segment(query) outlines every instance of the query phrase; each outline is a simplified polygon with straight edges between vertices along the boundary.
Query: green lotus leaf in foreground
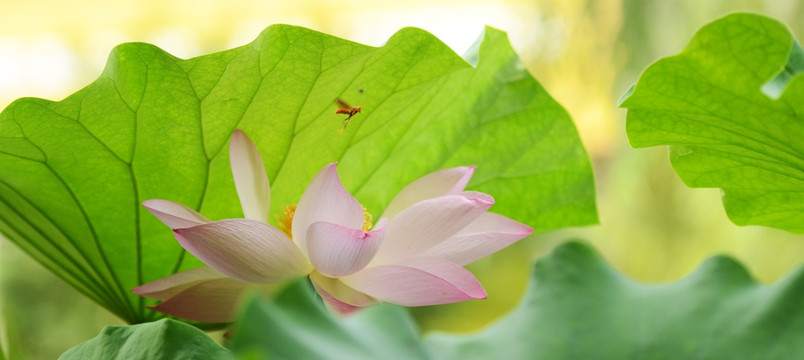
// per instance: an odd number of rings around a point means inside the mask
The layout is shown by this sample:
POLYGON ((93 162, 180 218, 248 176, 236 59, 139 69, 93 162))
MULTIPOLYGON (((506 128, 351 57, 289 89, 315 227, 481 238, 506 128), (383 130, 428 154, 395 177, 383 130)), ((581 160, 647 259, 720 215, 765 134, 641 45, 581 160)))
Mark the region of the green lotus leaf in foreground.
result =
MULTIPOLYGON (((431 35, 418 29, 402 29, 379 48, 369 47, 302 28, 281 25, 269 27, 254 42, 238 48, 186 60, 176 58, 149 44, 124 44, 114 49, 101 78, 60 102, 26 98, 15 101, 0 114, 0 232, 77 289, 132 324, 160 317, 145 307, 149 303, 129 292, 135 286, 202 264, 178 246, 169 230, 139 205, 144 199, 166 199, 185 204, 214 220, 242 217, 229 168, 227 142, 234 129, 244 129, 260 149, 272 185, 272 213, 279 214, 287 204, 296 202, 312 176, 327 163, 337 160, 344 185, 377 217, 395 193, 410 181, 437 169, 460 165, 478 165, 468 189, 492 194, 497 200, 492 210, 526 223, 539 232, 596 222, 593 179, 589 160, 569 116, 524 69, 502 32, 489 28, 464 60, 431 35), (340 135, 343 116, 334 114, 336 96, 362 108, 340 135)), ((479 308, 478 312, 494 315, 507 309, 479 308)), ((498 272, 494 278, 511 278, 511 273, 498 272)))
POLYGON ((727 214, 734 223, 741 225, 753 224, 773 227, 804 234, 804 100, 804 52, 784 25, 772 19, 750 14, 734 14, 716 21, 702 28, 683 52, 678 55, 660 60, 647 69, 621 105, 628 109, 626 126, 630 142, 635 148, 669 143, 672 165, 686 184, 693 187, 719 187, 723 189, 723 201, 727 214))
MULTIPOLYGON (((567 243, 534 264, 527 294, 516 309, 486 329, 471 335, 435 333, 423 338, 406 309, 388 304, 371 307, 346 317, 334 315, 326 310, 305 278, 294 282, 268 302, 255 298, 245 307, 227 346, 241 359, 491 359, 645 358, 658 359, 698 358, 715 359, 796 359, 804 350, 800 335, 804 329, 804 269, 800 268, 773 285, 762 285, 753 280, 742 265, 727 257, 715 257, 706 261, 692 274, 676 283, 661 285, 640 284, 619 274, 588 246, 578 243, 567 243)), ((165 344, 185 343, 189 351, 214 342, 195 329, 163 338, 164 327, 188 326, 167 320, 155 323, 125 327, 109 327, 99 338, 78 346, 64 354, 94 354, 104 349, 110 353, 133 344, 129 332, 139 332, 138 349, 159 348, 165 344)), ((217 352, 201 358, 216 359, 217 352)))
POLYGON ((227 346, 241 358, 274 359, 424 359, 432 358, 430 352, 421 340, 421 334, 410 315, 404 308, 388 304, 373 306, 345 317, 330 314, 307 281, 303 280, 292 284, 270 302, 255 298, 244 308, 239 321, 235 324, 233 337, 227 346))
POLYGON ((97 337, 70 349, 61 356, 59 360, 92 360, 125 359, 133 360, 140 359, 188 360, 203 359, 234 359, 231 352, 219 345, 202 331, 189 325, 171 319, 164 319, 154 322, 130 326, 106 326, 97 337))
MULTIPOLYGON (((676 283, 661 285, 640 284, 619 274, 588 246, 578 243, 567 243, 534 264, 527 294, 516 309, 486 329, 470 335, 436 333, 423 337, 406 309, 388 304, 371 307, 346 317, 334 315, 326 310, 305 278, 294 282, 269 301, 254 298, 244 309, 227 346, 240 359, 493 359, 583 359, 598 358, 615 359, 638 358, 663 359, 695 358, 716 359, 796 359, 804 350, 800 335, 804 330, 804 269, 800 268, 773 285, 762 285, 753 280, 742 266, 730 258, 716 257, 707 260, 692 274, 676 283)), ((135 344, 137 349, 174 349, 174 344, 185 344, 187 351, 208 347, 213 352, 198 359, 218 359, 228 354, 216 351, 214 342, 199 331, 169 320, 128 327, 109 327, 97 338, 69 350, 63 357, 94 354, 104 351, 109 355, 135 344)))
POLYGON ((804 271, 800 269, 773 285, 762 285, 753 280, 742 266, 727 257, 715 257, 706 261, 692 274, 676 283, 661 285, 640 284, 619 274, 588 246, 576 242, 559 246, 554 252, 535 263, 527 295, 515 310, 487 328, 473 335, 431 334, 422 340, 405 309, 386 304, 367 309, 345 318, 330 315, 317 300, 309 285, 301 282, 293 285, 271 302, 253 302, 244 310, 229 347, 235 353, 259 358, 374 359, 619 359, 638 358, 661 359, 794 359, 804 351, 800 336, 804 329, 804 271))

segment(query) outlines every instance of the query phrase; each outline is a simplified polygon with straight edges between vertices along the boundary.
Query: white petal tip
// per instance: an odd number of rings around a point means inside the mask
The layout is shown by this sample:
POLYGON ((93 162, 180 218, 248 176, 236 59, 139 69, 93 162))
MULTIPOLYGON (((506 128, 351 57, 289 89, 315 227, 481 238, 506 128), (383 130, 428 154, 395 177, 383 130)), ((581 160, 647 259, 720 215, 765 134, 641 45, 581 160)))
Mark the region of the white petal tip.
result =
POLYGON ((479 193, 474 195, 481 195, 479 196, 473 196, 469 197, 471 200, 480 205, 490 207, 495 204, 495 199, 491 196, 486 194, 479 193))
POLYGON ((143 207, 165 224, 172 229, 179 228, 186 228, 195 226, 210 222, 211 221, 193 209, 181 204, 166 200, 158 199, 150 199, 142 202, 143 207))
POLYGON ((388 218, 381 218, 373 227, 374 230, 380 229, 386 227, 388 223, 388 218))
POLYGON ((464 177, 467 177, 467 181, 473 174, 476 171, 477 167, 476 165, 470 165, 461 167, 459 167, 465 171, 464 177))
POLYGON ((488 295, 484 288, 481 287, 479 293, 475 294, 468 294, 474 299, 479 300, 483 300, 487 299, 488 295))

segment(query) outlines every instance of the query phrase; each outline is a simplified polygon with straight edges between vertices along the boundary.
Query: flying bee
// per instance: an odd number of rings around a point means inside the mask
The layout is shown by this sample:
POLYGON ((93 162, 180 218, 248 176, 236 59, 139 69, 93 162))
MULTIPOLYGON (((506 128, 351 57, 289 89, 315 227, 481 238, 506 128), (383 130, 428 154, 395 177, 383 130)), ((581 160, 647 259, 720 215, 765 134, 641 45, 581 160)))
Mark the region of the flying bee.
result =
POLYGON ((336 98, 335 101, 339 108, 335 110, 335 114, 345 114, 349 115, 343 120, 343 128, 337 132, 342 133, 345 129, 348 124, 349 120, 356 114, 361 112, 361 106, 352 106, 347 103, 343 100, 339 98, 336 98))

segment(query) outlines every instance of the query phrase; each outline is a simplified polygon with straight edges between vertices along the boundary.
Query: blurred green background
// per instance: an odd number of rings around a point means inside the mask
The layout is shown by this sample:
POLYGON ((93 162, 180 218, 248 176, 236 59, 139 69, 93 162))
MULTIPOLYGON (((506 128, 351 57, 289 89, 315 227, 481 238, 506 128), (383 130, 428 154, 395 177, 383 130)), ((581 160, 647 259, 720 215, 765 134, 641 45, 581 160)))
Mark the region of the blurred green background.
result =
MULTIPOLYGON (((620 271, 643 282, 670 282, 692 271, 703 259, 715 254, 729 254, 745 264, 751 273, 763 282, 774 282, 804 261, 804 237, 760 227, 736 227, 725 217, 718 189, 690 189, 684 186, 670 167, 666 148, 631 150, 624 132, 625 111, 616 107, 617 101, 646 66, 659 58, 680 52, 699 27, 733 11, 751 11, 771 16, 787 24, 798 38, 804 37, 804 4, 797 0, 638 1, 634 0, 494 1, 427 1, 419 0, 375 2, 365 0, 272 2, 250 1, 122 1, 78 0, 70 2, 39 0, 5 0, 0 3, 0 109, 19 97, 32 96, 58 100, 90 83, 100 74, 109 52, 118 43, 134 41, 151 42, 182 58, 228 49, 252 41, 264 27, 278 22, 299 25, 377 47, 401 27, 414 26, 430 31, 460 54, 472 44, 486 24, 505 30, 530 71, 572 116, 595 165, 600 225, 535 236, 505 251, 512 256, 536 257, 572 237, 590 242, 620 271)), ((71 347, 96 335, 104 325, 122 322, 69 287, 4 239, 0 239, 0 343, 5 351, 26 359, 52 359, 71 347)), ((481 316, 476 322, 457 324, 439 323, 439 317, 420 316, 426 327, 458 331, 473 329, 491 320, 481 316)), ((520 296, 525 279, 508 279, 513 298, 520 296)), ((439 310, 432 308, 418 311, 420 315, 439 310)), ((473 267, 492 266, 481 261, 473 267)))

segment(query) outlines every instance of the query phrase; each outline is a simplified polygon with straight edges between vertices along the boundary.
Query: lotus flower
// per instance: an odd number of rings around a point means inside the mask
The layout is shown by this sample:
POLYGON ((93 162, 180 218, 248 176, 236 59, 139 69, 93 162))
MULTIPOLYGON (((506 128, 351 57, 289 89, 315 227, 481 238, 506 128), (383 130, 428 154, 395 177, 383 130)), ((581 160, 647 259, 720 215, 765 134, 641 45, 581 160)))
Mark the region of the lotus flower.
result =
POLYGON ((486 292, 473 275, 462 266, 495 252, 531 234, 533 229, 506 217, 486 212, 495 202, 488 194, 463 191, 475 168, 460 167, 441 170, 422 177, 404 188, 391 202, 375 226, 360 203, 342 186, 334 163, 327 165, 312 179, 295 207, 286 208, 277 228, 269 224, 270 188, 259 153, 248 137, 239 130, 234 132, 230 144, 230 161, 237 191, 246 218, 212 221, 186 206, 165 200, 148 200, 142 204, 172 230, 179 244, 209 266, 179 273, 135 288, 135 293, 163 301, 152 309, 168 314, 199 321, 224 322, 232 320, 239 297, 252 284, 275 284, 294 277, 308 276, 329 309, 343 314, 383 301, 406 306, 432 305, 486 298, 486 292))

